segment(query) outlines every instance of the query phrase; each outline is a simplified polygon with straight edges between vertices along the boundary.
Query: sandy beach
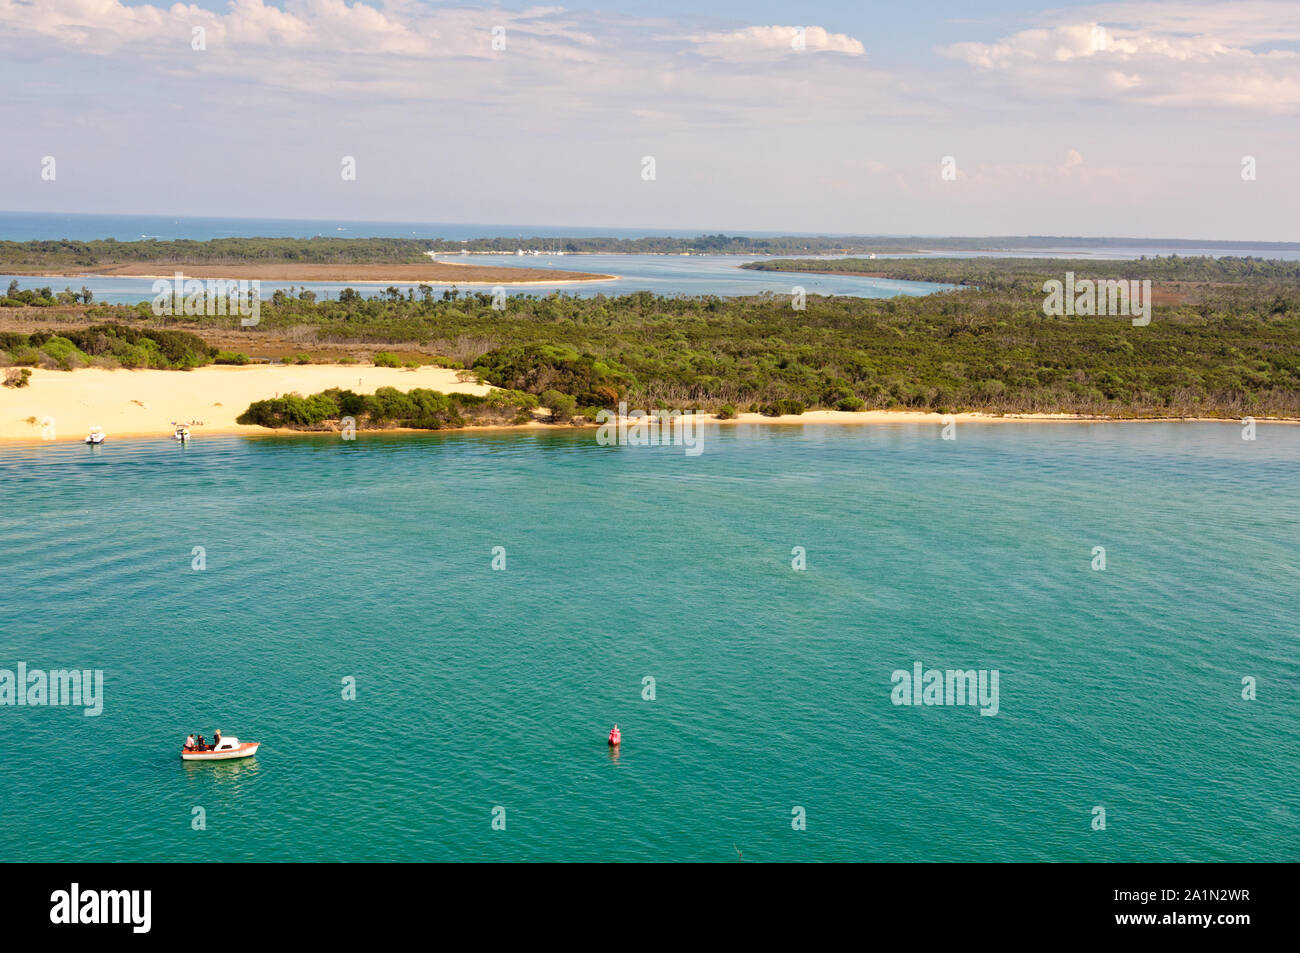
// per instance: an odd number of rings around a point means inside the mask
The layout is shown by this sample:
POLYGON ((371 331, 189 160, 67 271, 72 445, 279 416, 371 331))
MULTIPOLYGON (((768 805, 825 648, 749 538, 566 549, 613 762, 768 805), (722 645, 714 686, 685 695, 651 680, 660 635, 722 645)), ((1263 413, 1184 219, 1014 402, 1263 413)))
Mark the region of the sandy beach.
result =
MULTIPOLYGON (((81 441, 91 427, 102 427, 109 437, 169 437, 174 421, 190 423, 193 434, 266 434, 276 432, 262 427, 238 425, 235 420, 252 402, 289 393, 308 395, 336 386, 367 394, 387 385, 406 391, 419 387, 448 392, 483 394, 492 389, 489 385, 459 381, 456 371, 427 365, 413 370, 359 365, 286 365, 208 366, 189 371, 84 368, 69 372, 34 368, 29 387, 0 389, 0 442, 81 441)), ((969 423, 1015 423, 1054 422, 1133 423, 1216 418, 1102 418, 1063 414, 944 414, 914 411, 872 410, 859 412, 812 410, 800 415, 772 417, 746 412, 724 422, 707 413, 701 422, 711 424, 820 425, 859 425, 909 423, 944 424, 948 419, 969 423)), ((1258 419, 1259 423, 1296 423, 1300 421, 1258 419)), ((1218 419, 1226 423, 1240 423, 1234 419, 1218 419)))
POLYGON ((54 439, 62 442, 83 440, 89 427, 102 427, 110 440, 115 437, 169 436, 174 429, 171 421, 202 423, 190 426, 195 437, 213 433, 269 433, 265 428, 239 425, 234 421, 252 402, 292 392, 309 395, 335 386, 372 394, 377 387, 390 386, 406 391, 419 387, 448 392, 484 394, 490 386, 457 380, 457 371, 429 366, 414 369, 384 368, 365 365, 211 365, 188 371, 84 368, 72 371, 33 369, 30 385, 23 388, 0 387, 0 442, 30 442, 43 440, 43 422, 51 419, 54 439))

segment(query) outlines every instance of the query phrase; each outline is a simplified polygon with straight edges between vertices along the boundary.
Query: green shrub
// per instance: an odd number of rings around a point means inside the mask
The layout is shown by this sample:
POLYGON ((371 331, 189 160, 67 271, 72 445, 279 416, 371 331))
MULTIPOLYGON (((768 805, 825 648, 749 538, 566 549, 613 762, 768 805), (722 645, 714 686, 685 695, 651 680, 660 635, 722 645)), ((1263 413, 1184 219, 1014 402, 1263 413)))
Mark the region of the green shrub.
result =
POLYGON ((851 396, 840 400, 837 405, 837 409, 841 411, 858 412, 864 410, 866 405, 864 400, 855 396, 851 396))
POLYGON ((246 365, 250 363, 250 358, 246 354, 239 352, 219 351, 214 360, 216 364, 225 365, 246 365))
POLYGON ((10 350, 10 360, 14 365, 36 366, 41 363, 41 353, 37 348, 29 346, 22 346, 10 350))
POLYGON ((369 396, 334 387, 306 398, 293 393, 283 397, 255 402, 236 419, 239 423, 272 427, 316 428, 328 421, 337 421, 348 415, 355 418, 359 425, 396 426, 433 430, 460 427, 476 421, 498 423, 505 419, 517 422, 531 420, 529 409, 538 405, 536 396, 516 391, 496 391, 489 395, 449 394, 419 387, 406 393, 385 386, 369 396))
POLYGON ((378 352, 374 357, 373 362, 375 367, 402 367, 402 360, 395 354, 391 352, 378 352))
MULTIPOLYGON (((149 367, 162 358, 155 345, 152 349, 141 344, 131 344, 123 342, 112 352, 123 368, 134 368, 149 367)), ((150 340, 148 344, 154 344, 150 340)))
POLYGON ((577 414, 577 399, 554 389, 549 389, 542 392, 539 399, 542 406, 546 407, 551 413, 552 422, 565 422, 570 420, 577 414))
POLYGON ((781 399, 774 402, 763 405, 760 411, 764 416, 775 417, 787 415, 800 415, 805 411, 805 406, 801 401, 790 399, 781 399))
POLYGON ((472 366, 487 381, 500 387, 522 390, 537 394, 549 390, 572 395, 584 405, 611 406, 616 403, 632 381, 630 373, 613 360, 579 352, 568 345, 531 344, 521 347, 502 348, 481 355, 472 366))
POLYGON ((29 385, 31 374, 31 370, 26 367, 19 368, 14 367, 7 369, 3 385, 7 387, 16 388, 21 388, 29 385))
POLYGON ((739 412, 733 404, 727 403, 720 408, 717 413, 718 419, 725 420, 735 418, 739 412))
POLYGON ((62 370, 66 370, 87 365, 90 357, 82 351, 69 339, 59 336, 53 336, 40 347, 42 352, 54 360, 62 370))

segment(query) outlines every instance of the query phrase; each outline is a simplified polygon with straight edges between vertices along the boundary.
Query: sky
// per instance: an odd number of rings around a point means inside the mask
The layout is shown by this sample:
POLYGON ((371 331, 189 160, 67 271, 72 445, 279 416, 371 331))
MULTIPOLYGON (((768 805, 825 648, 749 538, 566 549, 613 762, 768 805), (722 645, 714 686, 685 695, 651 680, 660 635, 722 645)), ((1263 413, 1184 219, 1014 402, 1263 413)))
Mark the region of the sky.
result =
POLYGON ((207 0, 191 4, 122 0, 0 0, 0 210, 123 213, 616 227, 928 235, 1068 235, 1300 241, 1300 0, 1122 0, 1112 3, 920 0, 914 2, 585 0, 574 6, 394 0, 207 0))

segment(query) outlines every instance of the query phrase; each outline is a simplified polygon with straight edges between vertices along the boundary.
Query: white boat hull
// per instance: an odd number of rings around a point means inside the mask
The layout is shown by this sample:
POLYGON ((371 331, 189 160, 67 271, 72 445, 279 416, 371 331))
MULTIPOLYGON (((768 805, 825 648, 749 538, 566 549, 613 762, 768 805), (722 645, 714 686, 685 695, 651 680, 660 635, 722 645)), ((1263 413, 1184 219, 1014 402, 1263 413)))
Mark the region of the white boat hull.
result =
POLYGON ((237 748, 231 750, 215 751, 182 751, 182 759, 188 761, 207 761, 241 759, 254 755, 261 743, 243 743, 237 748))

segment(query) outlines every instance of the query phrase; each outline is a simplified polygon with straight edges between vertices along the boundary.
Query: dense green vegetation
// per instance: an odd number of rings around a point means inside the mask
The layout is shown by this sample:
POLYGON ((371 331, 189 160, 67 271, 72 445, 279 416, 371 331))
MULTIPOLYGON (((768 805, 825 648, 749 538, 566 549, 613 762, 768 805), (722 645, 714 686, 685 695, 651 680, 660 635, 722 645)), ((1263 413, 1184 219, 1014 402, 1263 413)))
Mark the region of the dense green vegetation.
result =
POLYGON ((186 369, 212 363, 220 353, 197 335, 184 331, 105 324, 71 330, 20 332, 0 332, 0 365, 34 367, 38 366, 68 370, 97 363, 108 367, 186 369))
POLYGON ((1016 258, 780 259, 745 263, 742 268, 760 271, 882 275, 898 279, 978 286, 985 289, 1023 294, 1040 293, 1045 279, 1062 279, 1066 271, 1073 271, 1078 278, 1150 280, 1154 282, 1181 282, 1254 283, 1257 287, 1268 282, 1300 283, 1300 261, 1231 257, 1219 258, 1171 256, 1125 260, 1016 258))
MULTIPOLYGON (((1112 246, 1128 248, 1193 248, 1205 243, 1172 239, 1111 239, 1027 236, 982 237, 792 236, 749 237, 705 234, 697 237, 676 237, 658 236, 638 238, 591 237, 571 238, 545 236, 431 241, 426 246, 440 252, 466 251, 512 253, 518 250, 561 251, 569 253, 790 255, 795 254, 915 253, 920 250, 975 251, 1112 246)), ((1236 248, 1300 249, 1300 243, 1279 243, 1214 242, 1215 246, 1228 250, 1236 248)))
POLYGON ((87 288, 83 286, 80 291, 74 291, 69 287, 56 294, 49 286, 33 289, 20 290, 18 279, 13 279, 9 284, 6 295, 0 298, 0 307, 52 307, 59 305, 92 304, 94 294, 87 288))
POLYGON ((532 344, 521 347, 498 348, 483 355, 473 364, 473 370, 495 385, 540 394, 547 391, 569 395, 584 406, 613 407, 633 383, 632 376, 615 362, 602 360, 564 346, 532 344))
MULTIPOLYGON (((538 394, 549 388, 573 395, 580 406, 611 406, 623 398, 632 406, 757 410, 784 399, 813 407, 1098 413, 1112 415, 1300 415, 1300 281, 1292 277, 1295 264, 1203 259, 1158 259, 1145 262, 1029 261, 1031 266, 955 259, 985 284, 933 296, 878 299, 809 297, 805 311, 794 311, 785 296, 738 298, 662 298, 645 292, 616 297, 515 296, 498 312, 487 293, 403 294, 396 289, 370 298, 344 292, 338 300, 310 301, 290 296, 263 306, 260 331, 314 332, 317 342, 414 345, 471 366, 489 382, 538 394), (1156 305, 1151 325, 1137 329, 1123 317, 1044 317, 1042 279, 1073 269, 1081 275, 1154 275, 1158 289, 1163 281, 1204 282, 1177 303, 1156 305)), ((951 280, 952 260, 903 261, 927 280, 951 280)))
MULTIPOLYGON (((798 406, 846 409, 893 408, 1003 412, 1066 412, 1120 416, 1300 416, 1300 266, 1293 262, 1165 258, 1124 262, 1023 259, 937 259, 872 261, 870 265, 902 276, 941 281, 973 280, 977 286, 923 297, 880 299, 809 296, 805 310, 795 311, 789 296, 662 298, 646 292, 620 296, 516 295, 497 311, 489 294, 390 289, 368 298, 348 288, 335 300, 279 292, 263 304, 257 328, 240 328, 238 316, 158 320, 145 303, 133 312, 151 333, 183 323, 192 330, 217 329, 244 342, 230 351, 256 354, 259 340, 291 339, 297 348, 390 352, 383 361, 404 363, 393 351, 420 352, 450 366, 465 366, 488 382, 538 397, 570 396, 579 414, 626 400, 631 408, 769 411, 798 406), (1042 282, 1071 270, 1081 277, 1152 278, 1156 301, 1150 325, 1135 328, 1128 317, 1044 316, 1042 282)), ((75 332, 62 332, 83 354, 94 354, 75 332)), ((43 363, 77 359, 44 351, 43 363)), ((9 364, 31 364, 8 349, 9 364)), ((840 267, 861 268, 861 259, 840 267)))
POLYGON ((448 394, 420 387, 404 393, 392 387, 380 387, 372 396, 334 388, 306 397, 294 394, 253 403, 236 421, 241 424, 280 428, 334 430, 344 417, 354 418, 356 428, 397 427, 433 430, 461 427, 474 424, 522 423, 534 419, 531 411, 539 405, 536 396, 515 391, 495 391, 483 396, 456 393, 448 394))
POLYGON ((413 239, 316 237, 312 238, 227 238, 204 241, 185 240, 165 241, 152 240, 121 242, 111 239, 88 241, 0 241, 0 271, 91 267, 136 262, 173 262, 187 264, 274 263, 288 262, 312 264, 365 263, 427 263, 429 259, 424 253, 431 243, 413 239))
MULTIPOLYGON (((862 236, 778 236, 756 237, 709 234, 692 237, 655 236, 638 238, 590 237, 502 237, 466 240, 440 239, 315 237, 305 238, 236 237, 208 240, 149 240, 122 242, 112 239, 87 241, 55 240, 18 242, 0 240, 0 272, 50 271, 142 262, 171 262, 183 264, 288 263, 312 264, 428 263, 425 252, 454 253, 463 251, 513 254, 518 250, 560 251, 570 254, 725 254, 746 255, 911 254, 920 250, 975 251, 1081 247, 1172 248, 1193 247, 1196 243, 1178 240, 1114 239, 1016 236, 973 238, 934 238, 862 236)), ((1214 243, 1228 251, 1235 247, 1300 249, 1296 243, 1214 243)))
POLYGON ((517 250, 560 251, 569 254, 662 254, 666 255, 699 254, 771 255, 780 254, 835 254, 886 250, 915 251, 918 247, 914 240, 809 236, 777 236, 761 238, 717 234, 694 237, 677 237, 659 236, 636 238, 593 237, 567 238, 539 236, 510 238, 506 237, 460 241, 439 239, 426 242, 426 247, 440 253, 469 252, 514 254, 517 250))

